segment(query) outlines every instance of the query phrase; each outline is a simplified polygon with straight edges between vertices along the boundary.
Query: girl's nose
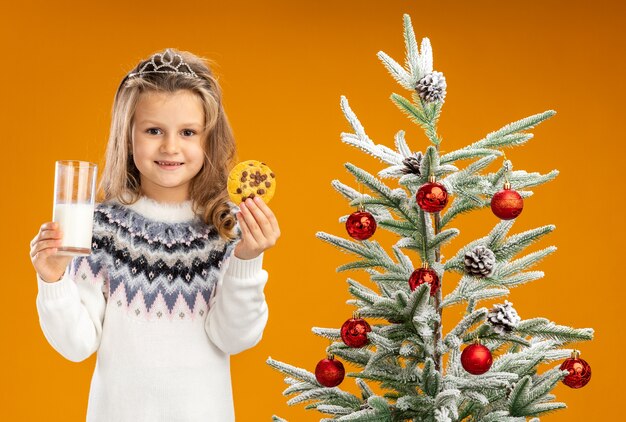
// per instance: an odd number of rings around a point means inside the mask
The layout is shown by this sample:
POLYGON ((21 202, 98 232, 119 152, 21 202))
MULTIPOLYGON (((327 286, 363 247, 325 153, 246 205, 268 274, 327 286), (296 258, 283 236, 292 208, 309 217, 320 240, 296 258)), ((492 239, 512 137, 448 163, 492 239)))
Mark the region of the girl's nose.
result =
POLYGON ((178 140, 175 134, 168 134, 163 138, 163 142, 161 144, 161 152, 169 154, 173 154, 177 153, 179 149, 179 145, 178 140))

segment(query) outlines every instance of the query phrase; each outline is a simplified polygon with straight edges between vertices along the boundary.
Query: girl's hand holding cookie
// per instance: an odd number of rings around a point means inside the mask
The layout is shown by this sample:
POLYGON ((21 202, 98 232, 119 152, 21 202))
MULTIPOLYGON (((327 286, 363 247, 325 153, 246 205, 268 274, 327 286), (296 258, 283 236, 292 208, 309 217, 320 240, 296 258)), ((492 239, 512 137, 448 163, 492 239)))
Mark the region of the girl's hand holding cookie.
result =
POLYGON ((60 280, 68 265, 72 261, 73 256, 56 255, 57 249, 61 245, 62 233, 58 227, 58 223, 52 222, 47 222, 41 226, 39 232, 32 240, 30 244, 31 248, 30 253, 31 260, 34 267, 41 279, 48 283, 52 283, 60 280))
POLYGON ((246 260, 256 258, 265 250, 274 246, 280 234, 278 223, 273 213, 266 203, 259 197, 255 195, 254 199, 247 198, 240 206, 240 212, 236 214, 242 233, 241 241, 236 245, 234 253, 237 258, 246 260))

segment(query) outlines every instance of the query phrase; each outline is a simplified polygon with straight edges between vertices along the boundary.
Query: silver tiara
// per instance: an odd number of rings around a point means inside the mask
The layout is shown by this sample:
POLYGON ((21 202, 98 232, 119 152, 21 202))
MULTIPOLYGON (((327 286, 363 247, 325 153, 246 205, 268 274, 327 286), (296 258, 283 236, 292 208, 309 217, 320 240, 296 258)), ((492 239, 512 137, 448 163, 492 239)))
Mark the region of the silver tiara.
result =
POLYGON ((149 61, 144 64, 137 72, 130 73, 127 77, 142 76, 148 73, 169 73, 182 74, 194 77, 198 77, 196 74, 191 68, 183 59, 181 55, 172 53, 169 48, 162 53, 157 53, 152 56, 149 61))

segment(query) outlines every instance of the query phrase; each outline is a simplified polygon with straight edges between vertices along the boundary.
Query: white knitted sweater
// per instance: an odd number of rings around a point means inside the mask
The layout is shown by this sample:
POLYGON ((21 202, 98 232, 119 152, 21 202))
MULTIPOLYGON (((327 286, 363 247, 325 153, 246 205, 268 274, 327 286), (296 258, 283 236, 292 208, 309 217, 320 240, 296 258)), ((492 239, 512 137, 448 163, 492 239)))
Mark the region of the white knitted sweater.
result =
POLYGON ((260 341, 268 316, 268 310, 263 291, 268 275, 262 268, 263 254, 252 260, 239 260, 232 252, 238 240, 227 242, 220 239, 214 227, 206 225, 193 215, 190 201, 179 204, 165 204, 143 197, 137 203, 125 206, 113 201, 96 205, 92 252, 89 257, 75 257, 60 282, 46 283, 37 276, 39 290, 36 301, 41 327, 50 345, 68 360, 80 362, 97 351, 97 361, 92 379, 86 418, 88 422, 222 422, 235 421, 230 376, 229 356, 252 347, 260 341))

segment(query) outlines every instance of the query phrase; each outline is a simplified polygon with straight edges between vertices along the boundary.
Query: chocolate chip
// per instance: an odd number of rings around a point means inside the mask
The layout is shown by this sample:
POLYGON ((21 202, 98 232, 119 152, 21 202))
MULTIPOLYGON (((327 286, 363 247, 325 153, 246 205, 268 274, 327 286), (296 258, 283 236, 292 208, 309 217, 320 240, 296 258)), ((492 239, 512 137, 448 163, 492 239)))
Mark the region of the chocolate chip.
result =
POLYGON ((252 192, 249 196, 250 198, 254 198, 255 194, 253 193, 252 192))
POLYGON ((245 176, 241 177, 240 180, 241 182, 245 182, 247 180, 245 176))
POLYGON ((242 196, 242 202, 243 202, 248 198, 246 196, 242 196))
POLYGON ((242 176, 247 176, 248 174, 248 172, 247 171, 243 171, 242 174, 242 176))
POLYGON ((262 189, 258 189, 257 192, 257 193, 261 195, 265 193, 266 192, 262 189))
POLYGON ((275 178, 275 174, 272 172, 271 171, 270 176, 273 178, 275 178))
POLYGON ((243 191, 239 188, 237 188, 236 193, 241 194, 242 192, 243 191))
POLYGON ((267 182, 266 180, 265 185, 268 189, 271 185, 272 184, 268 181, 267 182))
POLYGON ((265 174, 264 173, 261 177, 262 182, 263 181, 267 179, 267 175, 265 174))
POLYGON ((250 166, 251 166, 255 165, 252 163, 247 164, 250 166))

